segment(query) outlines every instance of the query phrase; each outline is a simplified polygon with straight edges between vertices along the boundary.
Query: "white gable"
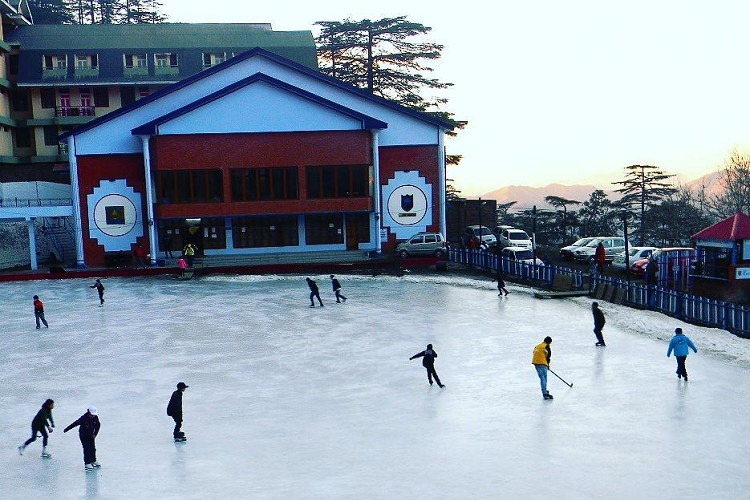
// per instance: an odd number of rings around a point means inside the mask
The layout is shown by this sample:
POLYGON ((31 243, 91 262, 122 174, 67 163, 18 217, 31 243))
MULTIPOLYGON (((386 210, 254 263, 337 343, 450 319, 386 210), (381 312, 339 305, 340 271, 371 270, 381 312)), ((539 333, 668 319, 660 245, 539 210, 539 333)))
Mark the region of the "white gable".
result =
POLYGON ((158 131, 159 135, 174 134, 195 134, 218 133, 317 131, 338 130, 358 130, 362 128, 361 121, 305 98, 284 90, 262 81, 258 81, 189 112, 159 126, 158 131))
POLYGON ((381 146, 399 145, 438 144, 439 128, 396 110, 342 89, 336 86, 257 55, 246 59, 135 109, 76 136, 76 155, 123 153, 137 153, 142 151, 140 138, 132 136, 131 130, 137 127, 178 109, 245 78, 260 72, 349 108, 387 123, 389 127, 379 133, 379 142, 381 146))

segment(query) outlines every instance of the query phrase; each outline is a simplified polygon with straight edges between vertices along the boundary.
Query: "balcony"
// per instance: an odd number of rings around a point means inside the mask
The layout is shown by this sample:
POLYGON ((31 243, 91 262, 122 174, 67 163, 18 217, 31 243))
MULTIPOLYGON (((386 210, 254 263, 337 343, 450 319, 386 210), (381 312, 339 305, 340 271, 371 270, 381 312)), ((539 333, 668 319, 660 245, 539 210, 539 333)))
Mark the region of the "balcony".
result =
POLYGON ((177 76, 179 73, 179 66, 155 66, 154 71, 155 75, 166 76, 177 76))
POLYGON ((90 78, 99 76, 99 68, 90 66, 76 66, 74 70, 74 78, 90 78))
POLYGON ((127 77, 135 78, 143 76, 148 76, 148 66, 139 66, 127 67, 127 65, 124 69, 124 76, 127 77))
POLYGON ((66 142, 62 142, 58 144, 58 155, 68 157, 68 143, 66 142))
POLYGON ((95 106, 64 106, 55 108, 55 117, 95 117, 95 106))
POLYGON ((46 80, 47 79, 67 79, 67 68, 44 68, 42 72, 42 78, 46 80))

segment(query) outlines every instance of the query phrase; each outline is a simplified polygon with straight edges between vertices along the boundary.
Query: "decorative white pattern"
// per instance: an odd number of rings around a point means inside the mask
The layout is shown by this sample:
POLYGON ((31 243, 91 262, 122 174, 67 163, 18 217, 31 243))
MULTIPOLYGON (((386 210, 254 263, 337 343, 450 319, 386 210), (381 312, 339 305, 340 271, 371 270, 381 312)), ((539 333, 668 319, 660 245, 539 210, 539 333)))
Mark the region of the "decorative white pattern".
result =
POLYGON ((143 230, 141 204, 141 194, 136 192, 133 188, 128 186, 125 180, 120 179, 113 181, 101 181, 99 186, 93 189, 93 193, 87 196, 87 206, 90 238, 97 240, 98 244, 104 246, 105 251, 130 251, 131 245, 137 242, 137 238, 143 236, 143 230))
POLYGON ((420 176, 418 171, 397 171, 394 175, 382 189, 383 227, 389 228, 391 232, 395 234, 397 240, 407 239, 420 232, 426 231, 427 227, 432 224, 432 185, 426 182, 425 178, 420 176))

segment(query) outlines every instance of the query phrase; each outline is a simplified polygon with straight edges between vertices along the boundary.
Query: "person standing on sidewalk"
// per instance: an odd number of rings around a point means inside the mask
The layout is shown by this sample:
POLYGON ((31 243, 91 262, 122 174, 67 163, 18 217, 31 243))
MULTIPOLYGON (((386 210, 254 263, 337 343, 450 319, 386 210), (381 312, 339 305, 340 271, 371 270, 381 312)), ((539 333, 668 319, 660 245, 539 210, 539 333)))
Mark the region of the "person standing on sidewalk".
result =
POLYGON ((92 288, 96 288, 99 296, 100 302, 100 307, 104 305, 104 297, 103 299, 105 287, 104 286, 101 282, 100 279, 96 279, 95 284, 89 287, 92 288))
POLYGON ((344 303, 347 299, 347 298, 341 294, 341 285, 338 279, 335 278, 334 275, 330 275, 330 279, 332 280, 332 285, 334 293, 335 291, 336 301, 337 303, 341 303, 341 299, 342 301, 342 298, 344 303))
POLYGON ((37 439, 37 431, 43 437, 41 458, 49 458, 52 456, 47 452, 48 436, 48 432, 52 433, 54 426, 54 421, 52 417, 52 410, 54 407, 54 401, 51 399, 47 399, 32 421, 31 425, 32 433, 31 437, 20 446, 18 448, 19 454, 22 455, 26 447, 37 439))
POLYGON ((178 388, 172 394, 167 407, 167 415, 172 417, 175 423, 173 434, 175 441, 185 441, 185 432, 181 432, 181 428, 183 419, 182 402, 182 396, 184 392, 188 387, 184 382, 179 382, 176 387, 178 388))
POLYGON ((550 400, 554 397, 547 391, 547 373, 551 357, 551 349, 550 345, 552 341, 551 337, 547 336, 542 343, 538 344, 534 349, 532 359, 532 364, 534 365, 540 380, 542 395, 545 400, 550 400))
POLYGON ((36 329, 40 329, 40 321, 48 328, 49 326, 45 318, 44 312, 44 308, 43 304, 38 295, 33 295, 34 303, 34 311, 36 322, 36 329))
POLYGON ((603 313, 599 307, 597 302, 592 302, 592 310, 594 321, 594 332, 597 339, 596 346, 606 346, 605 342, 603 338, 602 330, 606 322, 605 318, 603 313))
POLYGON ((85 470, 90 471, 102 466, 97 462, 96 455, 95 439, 97 436, 101 426, 97 413, 97 409, 93 406, 89 406, 85 414, 65 428, 63 432, 66 433, 75 427, 79 427, 79 438, 82 445, 84 457, 85 470))
POLYGON ((317 297, 320 307, 323 307, 323 304, 319 294, 319 290, 316 282, 308 277, 306 281, 310 290, 310 299, 311 303, 310 307, 313 308, 315 307, 314 302, 314 298, 317 297))
POLYGON ((597 271, 599 274, 603 273, 603 268, 606 262, 606 251, 604 247, 602 242, 600 241, 597 246, 595 250, 595 259, 597 271))
POLYGON ((428 344, 425 350, 409 358, 411 360, 421 357, 423 366, 427 370, 428 384, 433 385, 433 378, 440 388, 446 387, 441 382, 434 368, 434 361, 438 354, 433 349, 432 344, 428 344))
POLYGON ((687 383, 688 377, 685 364, 689 352, 689 347, 697 354, 697 348, 689 338, 684 335, 681 328, 675 328, 675 334, 669 344, 667 355, 669 358, 673 350, 677 361, 677 372, 678 378, 683 378, 687 383))

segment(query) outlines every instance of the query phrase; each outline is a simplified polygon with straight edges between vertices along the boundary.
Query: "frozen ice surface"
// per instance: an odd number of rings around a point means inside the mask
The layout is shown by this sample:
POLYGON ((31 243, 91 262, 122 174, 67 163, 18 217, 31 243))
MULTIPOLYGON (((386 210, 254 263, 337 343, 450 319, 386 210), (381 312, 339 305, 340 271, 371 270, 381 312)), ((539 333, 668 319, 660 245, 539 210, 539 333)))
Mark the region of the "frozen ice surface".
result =
POLYGON ((0 284, 0 499, 337 499, 654 498, 746 498, 750 487, 748 440, 750 434, 747 342, 720 331, 697 328, 660 315, 605 305, 607 348, 595 348, 588 300, 542 301, 511 285, 508 298, 498 299, 490 283, 459 278, 340 276, 348 303, 335 305, 327 276, 317 277, 326 308, 309 309, 305 277, 218 277, 181 282, 166 278, 106 279, 106 305, 101 309, 89 279, 0 284), (61 433, 90 404, 98 406, 102 427, 97 443, 100 471, 84 473, 77 432, 61 433), (15 448, 28 437, 31 418, 48 396, 56 400, 56 428, 50 439, 51 460, 40 460, 41 442, 35 442, 19 457, 15 448), (575 385, 571 390, 550 375, 549 387, 556 400, 543 401, 530 357, 534 346, 546 335, 554 337, 552 368, 575 385), (689 384, 676 379, 674 358, 666 359, 667 340, 675 326, 682 326, 698 345, 699 353, 688 358, 689 384), (190 386, 184 397, 186 444, 174 444, 165 407, 176 382, 183 380, 190 386), (420 360, 408 361, 430 341, 439 355, 435 366, 447 389, 428 386, 420 360), (30 298, 36 292, 44 302, 50 329, 35 330, 30 298))

